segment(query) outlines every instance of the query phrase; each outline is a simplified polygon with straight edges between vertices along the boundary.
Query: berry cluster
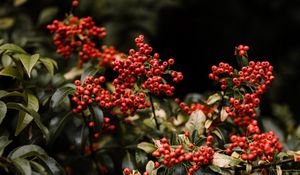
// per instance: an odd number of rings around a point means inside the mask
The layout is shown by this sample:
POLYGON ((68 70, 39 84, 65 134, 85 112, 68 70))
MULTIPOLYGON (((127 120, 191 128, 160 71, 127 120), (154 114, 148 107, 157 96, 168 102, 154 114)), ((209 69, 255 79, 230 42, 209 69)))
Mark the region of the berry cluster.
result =
POLYGON ((271 131, 267 133, 258 134, 254 134, 247 138, 246 136, 242 136, 232 135, 230 138, 231 142, 232 142, 226 150, 226 154, 231 154, 235 148, 239 147, 242 151, 241 150, 240 158, 246 161, 252 162, 258 160, 268 161, 272 161, 275 153, 281 151, 283 147, 282 146, 279 142, 278 136, 275 136, 273 131, 271 131))
MULTIPOLYGON (((81 18, 75 17, 70 15, 63 21, 54 20, 53 23, 47 26, 51 33, 55 33, 54 38, 53 36, 54 43, 57 47, 57 53, 68 59, 73 52, 77 54, 80 58, 79 65, 81 65, 89 60, 92 60, 101 56, 101 52, 96 46, 95 40, 103 38, 106 34, 105 28, 96 26, 91 17, 81 18)), ((77 2, 79 1, 74 0, 73 4, 77 2)))
MULTIPOLYGON (((255 108, 259 106, 260 100, 260 95, 264 93, 267 87, 274 78, 272 71, 273 71, 273 68, 268 61, 258 62, 250 61, 247 66, 242 67, 241 70, 234 74, 234 68, 227 63, 219 63, 218 67, 217 65, 212 66, 212 73, 209 74, 209 78, 219 82, 222 90, 226 90, 233 91, 232 94, 239 94, 237 95, 232 95, 229 101, 230 106, 225 109, 227 113, 234 118, 234 122, 239 126, 247 126, 252 122, 252 118, 256 116, 255 108)), ((248 46, 238 47, 242 49, 241 51, 250 49, 248 46)))
POLYGON ((236 52, 238 52, 239 56, 243 56, 246 55, 248 50, 250 49, 249 46, 245 45, 240 45, 236 48, 236 52))
MULTIPOLYGON (((128 168, 124 168, 123 173, 125 175, 139 175, 139 173, 137 171, 135 172, 131 170, 128 168)), ((148 172, 144 172, 143 175, 149 175, 149 173, 148 172)))
POLYGON ((100 84, 101 83, 105 82, 105 77, 103 76, 98 77, 100 78, 96 78, 90 76, 86 77, 82 85, 80 80, 75 80, 76 90, 74 97, 72 97, 72 101, 76 103, 77 107, 73 109, 73 112, 76 113, 81 112, 86 109, 88 105, 93 103, 94 101, 98 102, 101 107, 105 107, 107 108, 111 107, 111 105, 110 92, 104 89, 100 84))
POLYGON ((115 48, 111 46, 109 47, 104 45, 103 47, 102 45, 102 52, 100 56, 101 58, 98 63, 99 66, 104 67, 110 67, 112 66, 112 62, 115 61, 118 55, 119 53, 120 55, 120 57, 123 57, 123 54, 118 52, 115 48))
POLYGON ((205 115, 207 115, 214 112, 214 110, 213 109, 209 107, 198 103, 194 103, 189 106, 185 103, 184 102, 180 102, 179 105, 179 106, 183 111, 189 115, 193 114, 191 113, 197 110, 201 110, 205 115))
POLYGON ((94 127, 95 127, 95 123, 93 122, 89 122, 89 127, 92 127, 94 131, 94 139, 98 139, 100 136, 100 134, 115 130, 116 126, 112 124, 111 123, 111 119, 107 117, 104 117, 103 121, 103 125, 101 129, 100 127, 100 129, 97 133, 96 131, 94 127))
MULTIPOLYGON (((168 140, 165 138, 160 139, 161 145, 156 151, 155 150, 152 154, 153 157, 159 158, 159 162, 155 162, 155 167, 157 167, 162 163, 167 167, 169 167, 173 165, 185 162, 189 162, 191 166, 189 167, 188 171, 188 175, 191 175, 196 171, 203 165, 206 165, 211 163, 213 159, 214 152, 212 148, 208 146, 206 147, 202 146, 198 147, 196 147, 193 145, 189 145, 189 149, 186 149, 181 145, 176 146, 176 149, 173 145, 172 147, 168 144, 168 140)), ((211 136, 209 142, 211 142, 213 138, 211 136)))
POLYGON ((146 99, 147 92, 149 92, 156 95, 165 94, 169 96, 173 95, 175 88, 167 83, 163 76, 170 74, 174 82, 180 82, 183 78, 182 73, 168 70, 170 66, 174 64, 174 60, 170 59, 160 64, 159 54, 155 52, 153 56, 150 55, 153 50, 152 47, 145 43, 144 42, 144 36, 140 34, 135 40, 138 50, 130 49, 129 51, 129 55, 125 58, 113 61, 112 64, 113 70, 119 73, 116 79, 114 79, 113 84, 115 88, 115 93, 112 94, 112 98, 114 102, 114 106, 118 106, 120 109, 123 115, 132 114, 138 109, 143 109, 150 106, 150 103, 146 99), (142 87, 140 88, 136 88, 136 85, 142 87))

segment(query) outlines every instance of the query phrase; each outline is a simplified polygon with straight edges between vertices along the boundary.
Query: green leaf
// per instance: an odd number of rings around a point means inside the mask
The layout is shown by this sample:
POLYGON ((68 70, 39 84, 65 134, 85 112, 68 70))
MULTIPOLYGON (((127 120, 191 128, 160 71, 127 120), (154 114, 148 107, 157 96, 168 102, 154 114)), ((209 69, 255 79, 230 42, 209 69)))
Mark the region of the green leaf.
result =
POLYGON ((237 53, 237 61, 239 66, 241 67, 248 66, 248 61, 249 63, 248 58, 247 56, 239 56, 237 53))
POLYGON ((134 158, 132 154, 131 154, 127 151, 122 161, 122 169, 127 168, 132 169, 136 169, 134 158))
POLYGON ((144 151, 140 150, 136 150, 135 155, 135 157, 136 163, 139 169, 142 168, 144 168, 145 167, 147 162, 148 162, 148 158, 146 153, 144 151))
POLYGON ((59 122, 58 121, 57 127, 53 128, 55 129, 50 130, 50 143, 48 144, 53 144, 56 139, 60 134, 61 132, 64 128, 64 126, 74 117, 70 114, 73 114, 72 111, 69 111, 68 113, 63 116, 59 122))
POLYGON ((43 156, 45 157, 39 157, 42 162, 41 163, 45 168, 47 170, 48 174, 53 175, 65 175, 65 171, 64 170, 58 162, 54 159, 48 156, 43 156))
POLYGON ((31 175, 32 172, 30 164, 28 160, 20 158, 16 158, 18 159, 14 159, 12 162, 13 164, 16 168, 18 172, 22 175, 31 175))
POLYGON ((14 24, 15 23, 15 19, 11 17, 3 17, 1 18, 0 19, 0 29, 5 29, 3 30, 11 28, 14 24))
POLYGON ((7 111, 7 109, 6 104, 2 101, 0 101, 0 124, 1 124, 6 115, 7 111))
POLYGON ((147 153, 151 153, 155 151, 157 149, 154 144, 147 142, 142 142, 138 144, 137 147, 138 148, 146 152, 147 153))
POLYGON ((98 128, 102 128, 103 124, 103 120, 104 116, 103 112, 99 106, 97 105, 92 105, 92 109, 91 107, 92 111, 91 112, 93 113, 94 121, 98 127, 98 128))
POLYGON ((14 0, 14 6, 19 6, 27 2, 27 0, 14 0))
POLYGON ((7 108, 9 109, 13 109, 26 112, 26 113, 30 114, 33 118, 36 124, 39 128, 43 134, 45 138, 47 143, 49 142, 49 133, 48 128, 44 126, 40 119, 40 115, 35 111, 32 109, 28 108, 22 104, 20 103, 9 102, 8 104, 7 102, 7 108))
POLYGON ((146 172, 149 172, 147 173, 152 174, 152 172, 155 168, 155 165, 153 161, 149 161, 146 166, 146 172))
POLYGON ((205 114, 200 110, 197 110, 193 112, 189 118, 189 119, 185 125, 185 129, 191 133, 193 133, 194 130, 197 130, 199 135, 199 136, 203 134, 204 133, 204 129, 206 118, 205 114))
POLYGON ((44 149, 37 145, 26 145, 18 147, 9 153, 8 158, 10 158, 12 160, 19 158, 25 158, 33 156, 47 156, 47 154, 44 150, 44 149))
POLYGON ((9 92, 2 90, 0 90, 0 100, 2 98, 14 96, 16 97, 20 97, 24 98, 24 94, 21 93, 17 91, 9 92))
POLYGON ((0 155, 1 157, 3 153, 6 146, 10 144, 12 141, 7 138, 9 137, 5 136, 1 136, 0 139, 0 155))
MULTIPOLYGON (((55 66, 54 62, 57 63, 55 61, 49 58, 40 58, 41 63, 44 65, 52 77, 54 74, 54 66, 55 66)), ((56 66, 57 68, 57 65, 56 66)))
POLYGON ((39 174, 44 175, 48 175, 48 173, 47 173, 45 168, 41 165, 38 163, 34 161, 30 161, 30 164, 33 170, 37 171, 39 174))
MULTIPOLYGON (((15 132, 15 136, 19 135, 28 124, 33 120, 33 117, 29 114, 23 111, 20 111, 19 115, 18 120, 17 126, 15 132)), ((36 96, 29 92, 27 92, 27 108, 33 109, 33 110, 37 112, 39 108, 39 102, 36 96)))
POLYGON ((59 106, 63 103, 64 99, 66 96, 71 94, 75 92, 75 89, 72 87, 64 87, 57 89, 51 98, 50 104, 51 108, 55 108, 59 106))
POLYGON ((232 175, 232 173, 230 171, 221 169, 220 167, 213 165, 209 165, 209 168, 213 171, 219 174, 226 175, 232 175))
POLYGON ((92 67, 89 67, 89 68, 85 70, 81 76, 81 82, 84 82, 84 79, 88 76, 93 76, 97 74, 99 70, 92 67))
POLYGON ((8 76, 13 78, 22 79, 22 76, 18 70, 14 67, 9 66, 7 67, 3 67, 5 68, 0 71, 0 76, 8 76))
POLYGON ((28 76, 30 79, 31 73, 31 72, 33 68, 36 64, 40 57, 40 55, 39 54, 35 54, 31 56, 30 56, 26 54, 18 54, 17 56, 20 60, 22 64, 25 69, 28 76))
POLYGON ((2 65, 5 67, 6 67, 11 65, 13 61, 10 55, 6 54, 3 54, 1 58, 2 65))
POLYGON ((213 162, 212 164, 219 167, 223 168, 227 168, 231 166, 235 166, 239 164, 242 161, 238 159, 224 154, 216 153, 215 152, 213 162))
POLYGON ((38 23, 40 25, 47 24, 51 22, 54 18, 55 16, 58 12, 58 8, 56 7, 48 7, 44 9, 43 9, 39 16, 38 23))
POLYGON ((5 50, 9 52, 14 52, 18 53, 27 54, 25 50, 24 50, 20 47, 14 44, 9 43, 5 43, 7 44, 4 44, 0 46, 0 50, 5 50))

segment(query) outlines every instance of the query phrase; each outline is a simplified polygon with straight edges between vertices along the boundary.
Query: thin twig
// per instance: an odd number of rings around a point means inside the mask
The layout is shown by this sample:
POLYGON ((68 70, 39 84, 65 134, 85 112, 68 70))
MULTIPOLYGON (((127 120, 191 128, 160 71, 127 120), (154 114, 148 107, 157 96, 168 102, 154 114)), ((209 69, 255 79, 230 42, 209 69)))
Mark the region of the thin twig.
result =
POLYGON ((152 97, 150 93, 148 93, 150 100, 152 111, 154 118, 157 130, 159 130, 159 123, 158 123, 156 115, 154 106, 152 97))

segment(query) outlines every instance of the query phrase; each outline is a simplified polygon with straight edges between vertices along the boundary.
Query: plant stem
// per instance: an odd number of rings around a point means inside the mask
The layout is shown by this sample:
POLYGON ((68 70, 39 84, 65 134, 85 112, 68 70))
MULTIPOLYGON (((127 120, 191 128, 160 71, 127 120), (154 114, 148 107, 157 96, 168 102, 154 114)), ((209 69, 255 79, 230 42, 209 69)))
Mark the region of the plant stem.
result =
POLYGON ((85 116, 83 114, 83 117, 85 124, 88 128, 88 132, 89 146, 91 152, 90 156, 92 160, 96 166, 98 175, 102 175, 102 172, 100 171, 98 161, 96 157, 96 153, 93 148, 93 131, 91 127, 89 127, 89 123, 85 116))
POLYGON ((156 115, 154 106, 152 97, 150 93, 148 93, 151 105, 151 107, 154 118, 157 130, 159 130, 159 123, 158 123, 156 115))

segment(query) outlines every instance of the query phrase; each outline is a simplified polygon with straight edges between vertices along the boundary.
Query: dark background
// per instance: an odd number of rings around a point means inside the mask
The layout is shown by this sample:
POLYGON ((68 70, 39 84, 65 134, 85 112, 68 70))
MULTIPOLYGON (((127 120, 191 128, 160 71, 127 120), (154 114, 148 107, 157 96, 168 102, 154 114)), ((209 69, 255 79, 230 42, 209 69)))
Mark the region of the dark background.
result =
MULTIPOLYGON (((154 50, 160 53, 163 59, 175 58, 176 64, 175 69, 183 72, 185 80, 177 86, 177 95, 182 98, 188 93, 194 92, 199 93, 210 91, 216 88, 207 76, 213 64, 217 64, 221 61, 235 64, 234 47, 240 44, 250 45, 250 57, 254 60, 269 60, 274 66, 276 79, 265 98, 265 110, 266 114, 273 103, 288 104, 295 117, 300 115, 298 108, 300 95, 299 69, 300 63, 300 1, 274 0, 261 0, 241 1, 236 0, 220 1, 212 0, 208 1, 196 0, 79 0, 79 8, 72 12, 79 16, 92 16, 97 23, 106 27, 108 31, 108 35, 103 43, 115 46, 119 51, 127 52, 129 48, 133 47, 135 37, 140 34, 144 34, 149 43, 153 46, 154 50)), ((41 12, 50 7, 57 8, 57 13, 53 14, 51 18, 62 19, 70 10, 71 0, 62 1, 52 0, 30 0, 8 14, 19 13, 27 14, 34 24, 38 23, 41 12)), ((43 31, 50 39, 50 36, 44 24, 34 28, 43 31)))

